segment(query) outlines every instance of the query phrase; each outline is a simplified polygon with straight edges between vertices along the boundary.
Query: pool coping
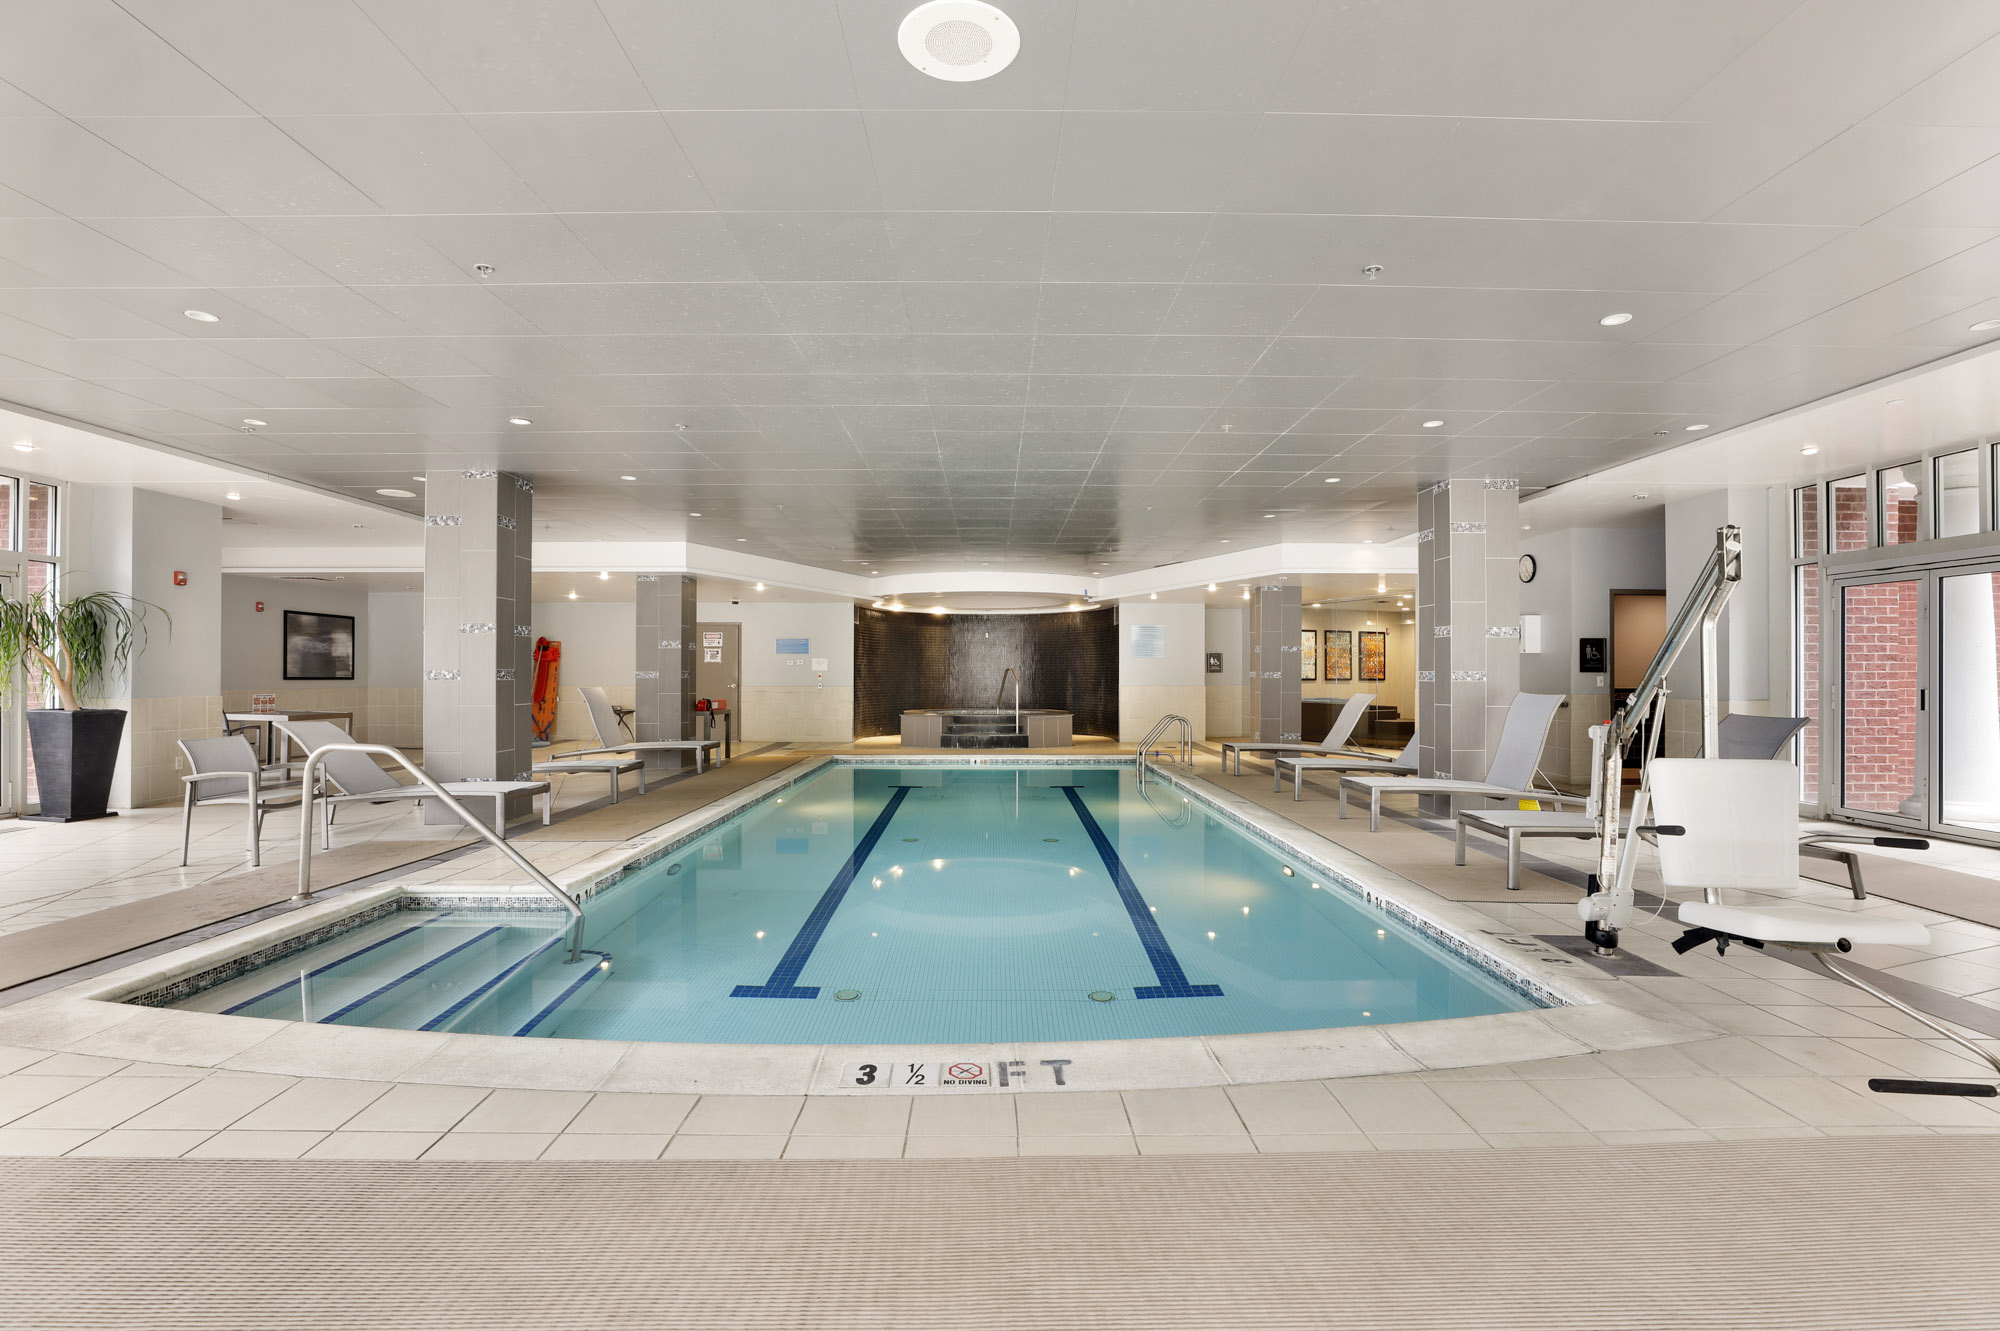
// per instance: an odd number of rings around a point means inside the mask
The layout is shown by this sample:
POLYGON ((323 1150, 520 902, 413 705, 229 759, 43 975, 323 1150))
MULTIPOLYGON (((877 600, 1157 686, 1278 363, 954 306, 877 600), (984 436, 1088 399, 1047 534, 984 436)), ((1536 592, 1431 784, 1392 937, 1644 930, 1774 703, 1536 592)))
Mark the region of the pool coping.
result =
MULTIPOLYGON (((1563 1005, 1513 1013, 1313 1030, 1118 1040, 861 1046, 709 1044, 512 1037, 323 1025, 134 1005, 129 999, 403 899, 531 908, 543 898, 536 889, 387 883, 334 898, 83 981, 0 1012, 0 1043, 214 1069, 397 1082, 568 1090, 757 1094, 880 1094, 848 1083, 855 1067, 980 1065, 989 1079, 974 1085, 896 1085, 896 1093, 965 1094, 1069 1090, 1139 1090, 1306 1080, 1483 1066, 1670 1044, 1715 1036, 1717 1029, 1462 903, 1453 902, 1263 807, 1190 773, 1158 765, 1151 771, 1271 847, 1293 856, 1514 983, 1563 1005)), ((826 755, 805 760, 564 871, 557 879, 586 900, 634 869, 665 857, 753 805, 830 766, 1131 766, 1131 756, 826 755)))

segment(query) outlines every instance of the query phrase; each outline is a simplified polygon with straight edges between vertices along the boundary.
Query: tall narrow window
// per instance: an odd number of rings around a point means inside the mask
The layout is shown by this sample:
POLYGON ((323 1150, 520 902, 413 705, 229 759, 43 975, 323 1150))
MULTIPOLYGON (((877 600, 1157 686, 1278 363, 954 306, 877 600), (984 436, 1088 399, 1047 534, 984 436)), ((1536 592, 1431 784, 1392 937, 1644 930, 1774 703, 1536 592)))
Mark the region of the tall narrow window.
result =
POLYGON ((1922 466, 1918 464, 1885 469, 1878 473, 1878 490, 1881 508, 1880 519, 1881 545, 1889 546, 1911 543, 1919 539, 1922 466))
POLYGON ((1965 450, 1935 458, 1934 500, 1936 535, 1941 538, 1974 534, 1980 530, 1978 494, 1978 455, 1976 450, 1965 450))
POLYGON ((1815 558, 1822 550, 1822 525, 1820 519, 1820 491, 1816 484, 1796 489, 1794 500, 1794 558, 1815 558))
POLYGON ((1855 476, 1829 482, 1828 501, 1831 538, 1829 549, 1834 553, 1864 549, 1869 546, 1869 515, 1867 501, 1867 484, 1865 476, 1855 476))
POLYGON ((1820 675, 1821 647, 1820 570, 1816 563, 1797 566, 1795 587, 1796 669, 1794 684, 1796 714, 1810 720, 1799 736, 1798 753, 1801 775, 1801 802, 1811 804, 1818 803, 1821 737, 1820 675))

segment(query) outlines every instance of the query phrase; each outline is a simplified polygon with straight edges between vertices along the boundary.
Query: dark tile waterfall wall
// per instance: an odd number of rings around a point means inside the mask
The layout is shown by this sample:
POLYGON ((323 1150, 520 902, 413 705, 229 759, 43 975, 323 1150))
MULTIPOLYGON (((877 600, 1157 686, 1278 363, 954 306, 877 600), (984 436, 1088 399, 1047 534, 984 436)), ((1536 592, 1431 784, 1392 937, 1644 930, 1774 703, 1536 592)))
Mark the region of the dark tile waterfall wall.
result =
MULTIPOLYGON (((898 734, 903 710, 952 706, 994 706, 1006 668, 1013 665, 1021 677, 1020 706, 1071 711, 1076 735, 1118 735, 1118 645, 1116 609, 1034 615, 942 615, 888 612, 862 607, 855 614, 854 724, 856 738, 898 734)), ((1013 684, 1008 680, 1007 705, 1013 705, 1013 684)))

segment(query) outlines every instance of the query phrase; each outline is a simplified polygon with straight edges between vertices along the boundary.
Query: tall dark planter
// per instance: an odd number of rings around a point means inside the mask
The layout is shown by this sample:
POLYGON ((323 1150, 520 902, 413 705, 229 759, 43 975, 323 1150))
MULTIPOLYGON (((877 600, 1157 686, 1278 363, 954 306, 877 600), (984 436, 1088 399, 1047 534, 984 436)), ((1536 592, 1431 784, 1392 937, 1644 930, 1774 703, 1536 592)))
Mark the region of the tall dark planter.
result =
POLYGON ((126 715, 121 709, 84 709, 75 712, 51 709, 26 712, 42 812, 35 817, 43 821, 69 822, 105 817, 126 715))

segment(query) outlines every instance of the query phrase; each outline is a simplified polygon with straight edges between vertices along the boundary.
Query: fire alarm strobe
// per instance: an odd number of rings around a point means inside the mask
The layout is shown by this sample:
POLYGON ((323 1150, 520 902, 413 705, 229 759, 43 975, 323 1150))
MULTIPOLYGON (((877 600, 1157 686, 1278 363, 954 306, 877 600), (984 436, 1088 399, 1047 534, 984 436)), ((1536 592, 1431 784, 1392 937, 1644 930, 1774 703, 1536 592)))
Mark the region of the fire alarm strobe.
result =
POLYGON ((187 586, 187 574, 183 571, 177 570, 173 572, 173 585, 178 586, 187 586))

